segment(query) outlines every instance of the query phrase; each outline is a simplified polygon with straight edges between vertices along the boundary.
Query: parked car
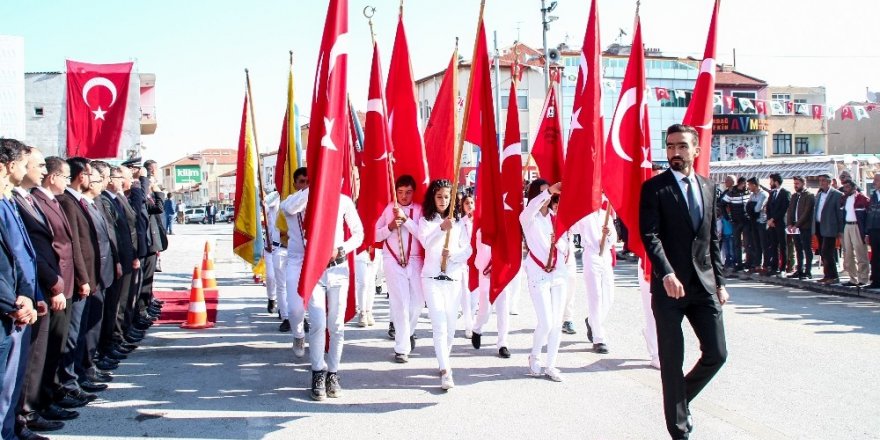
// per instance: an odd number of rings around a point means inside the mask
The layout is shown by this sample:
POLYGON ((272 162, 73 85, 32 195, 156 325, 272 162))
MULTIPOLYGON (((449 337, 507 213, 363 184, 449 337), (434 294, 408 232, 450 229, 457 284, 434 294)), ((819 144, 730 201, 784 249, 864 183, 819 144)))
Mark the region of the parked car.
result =
POLYGON ((223 222, 232 223, 234 215, 234 210, 232 206, 229 206, 218 209, 215 222, 223 222))
POLYGON ((185 219, 185 223, 205 223, 207 219, 206 220, 205 208, 190 208, 186 210, 184 215, 185 219))

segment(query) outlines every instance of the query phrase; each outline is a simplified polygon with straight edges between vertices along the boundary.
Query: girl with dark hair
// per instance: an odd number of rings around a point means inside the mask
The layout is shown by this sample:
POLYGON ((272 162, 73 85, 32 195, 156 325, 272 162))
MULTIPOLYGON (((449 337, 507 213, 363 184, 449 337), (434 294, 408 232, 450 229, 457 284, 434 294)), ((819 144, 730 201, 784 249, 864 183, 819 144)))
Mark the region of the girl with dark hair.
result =
POLYGON ((534 334, 533 345, 529 359, 529 371, 534 376, 547 375, 551 380, 559 382, 563 379, 555 365, 560 343, 562 318, 568 282, 570 244, 569 234, 565 233, 557 240, 554 234, 554 220, 555 214, 550 208, 552 196, 561 192, 561 183, 550 186, 548 182, 542 179, 537 179, 528 187, 528 204, 520 215, 520 219, 529 252, 525 264, 529 290, 534 306, 538 322, 534 334), (547 355, 543 370, 539 357, 546 343, 547 355))
POLYGON ((450 214, 452 207, 451 183, 447 180, 434 180, 430 184, 423 203, 423 218, 419 220, 418 237, 426 251, 422 270, 423 290, 431 319, 434 347, 439 366, 442 389, 448 390, 454 387, 450 362, 462 285, 461 281, 466 273, 466 263, 471 254, 470 237, 464 223, 450 214), (441 262, 446 259, 445 269, 441 262), (447 233, 449 237, 447 246, 447 233))
MULTIPOLYGON (((464 275, 462 278, 461 311, 465 332, 465 337, 469 339, 472 337, 472 328, 477 305, 478 295, 476 290, 472 292, 469 286, 469 266, 466 265, 464 275)), ((462 223, 467 231, 468 237, 473 235, 475 201, 473 195, 468 194, 460 191, 459 194, 457 209, 462 223)))

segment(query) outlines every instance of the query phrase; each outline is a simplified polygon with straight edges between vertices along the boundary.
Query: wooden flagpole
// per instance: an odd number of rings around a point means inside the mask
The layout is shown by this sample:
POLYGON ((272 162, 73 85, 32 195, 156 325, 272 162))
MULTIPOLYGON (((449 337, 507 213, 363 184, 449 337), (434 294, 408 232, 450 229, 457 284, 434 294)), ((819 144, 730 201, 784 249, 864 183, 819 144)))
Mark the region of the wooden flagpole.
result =
POLYGON ((254 105, 252 95, 251 84, 249 75, 249 71, 246 67, 245 71, 246 77, 246 90, 248 101, 252 134, 254 142, 254 147, 256 151, 256 161, 258 180, 258 191, 259 203, 264 221, 261 222, 266 236, 266 248, 267 252, 273 252, 273 244, 269 233, 265 200, 265 194, 263 186, 262 163, 262 158, 258 144, 255 123, 254 105))

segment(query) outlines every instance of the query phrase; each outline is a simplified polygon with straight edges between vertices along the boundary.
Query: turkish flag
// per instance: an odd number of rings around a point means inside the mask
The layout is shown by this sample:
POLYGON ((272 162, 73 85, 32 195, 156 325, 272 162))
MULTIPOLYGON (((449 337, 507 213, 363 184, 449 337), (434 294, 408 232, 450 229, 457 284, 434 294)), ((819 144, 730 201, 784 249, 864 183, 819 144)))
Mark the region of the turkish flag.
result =
MULTIPOLYGON (((498 232, 492 245, 492 268, 490 279, 490 302, 493 302, 506 286, 511 282, 518 272, 522 263, 522 232, 518 218, 523 210, 521 144, 516 91, 515 87, 511 87, 509 99, 505 136, 501 158, 501 189, 502 211, 496 213, 495 221, 502 223, 496 226, 498 232)), ((483 240, 485 244, 485 234, 483 240)))
POLYGON ((87 157, 91 159, 114 158, 118 156, 119 145, 124 121, 130 80, 133 63, 101 64, 91 64, 67 60, 67 155, 87 157))
POLYGON ((314 288, 325 270, 333 252, 339 206, 345 151, 350 148, 349 127, 349 110, 346 104, 347 82, 347 52, 348 2, 344 0, 330 0, 317 63, 314 92, 311 107, 310 127, 308 155, 310 190, 305 219, 305 238, 307 243, 298 290, 306 305, 314 288))
POLYGON ((657 87, 655 90, 657 100, 670 100, 670 96, 667 88, 657 87))
POLYGON ((562 182, 564 182, 557 214, 555 229, 558 237, 580 220, 600 207, 602 202, 601 184, 605 142, 601 108, 602 96, 602 66, 600 60, 601 52, 597 3, 593 0, 591 7, 583 44, 583 55, 576 84, 570 135, 562 182))
POLYGON ((845 106, 841 108, 841 120, 852 119, 854 119, 853 107, 849 106, 845 106))
POLYGON ((724 102, 726 107, 728 111, 732 111, 734 110, 736 105, 734 96, 728 95, 723 97, 724 102))
POLYGON ((420 204, 426 192, 429 179, 425 150, 418 123, 418 110, 415 95, 415 88, 406 36, 401 14, 398 21, 397 31, 391 57, 388 81, 386 87, 387 110, 394 156, 393 167, 395 176, 410 175, 415 179, 414 201, 420 204))
POLYGON ((811 114, 812 112, 813 119, 817 119, 819 120, 823 119, 823 109, 821 105, 812 105, 811 110, 811 114))
MULTIPOLYGON (((716 65, 715 57, 716 53, 717 24, 720 0, 716 0, 710 25, 703 59, 691 100, 683 119, 683 124, 693 126, 698 132, 701 154, 694 159, 694 170, 699 174, 705 177, 709 177, 709 164, 711 153, 716 65)), ((640 237, 636 236, 636 241, 640 241, 640 237)))
POLYGON ((390 138, 387 121, 385 114, 385 103, 383 91, 382 77, 378 46, 374 42, 372 64, 369 84, 364 145, 362 156, 363 164, 361 175, 361 189, 357 205, 357 209, 364 226, 364 241, 359 251, 369 250, 372 257, 375 241, 375 226, 384 209, 392 199, 391 193, 393 189, 390 181, 388 157, 390 138))
POLYGON ((434 179, 454 179, 454 162, 456 158, 455 151, 455 128, 458 92, 458 76, 457 72, 458 54, 457 48, 450 61, 445 75, 443 79, 428 122, 424 133, 426 154, 429 172, 429 176, 434 179))
POLYGON ((645 96, 645 76, 644 49, 641 33, 640 21, 637 15, 636 28, 631 52, 623 81, 622 92, 613 117, 606 146, 606 153, 602 176, 602 185, 606 195, 622 221, 629 231, 627 240, 629 248, 644 261, 647 261, 639 229, 639 198, 633 195, 639 192, 643 182, 651 177, 652 171, 649 121, 647 100, 645 96))
POLYGON ((785 102, 786 108, 786 110, 788 114, 794 113, 794 105, 792 101, 787 101, 785 102))
POLYGON ((755 101, 756 113, 758 114, 767 115, 766 102, 766 101, 761 100, 757 100, 755 101))
POLYGON ((561 117, 556 96, 556 83, 551 83, 541 116, 541 120, 531 154, 538 168, 541 177, 552 183, 561 182, 563 175, 564 157, 561 128, 561 117))

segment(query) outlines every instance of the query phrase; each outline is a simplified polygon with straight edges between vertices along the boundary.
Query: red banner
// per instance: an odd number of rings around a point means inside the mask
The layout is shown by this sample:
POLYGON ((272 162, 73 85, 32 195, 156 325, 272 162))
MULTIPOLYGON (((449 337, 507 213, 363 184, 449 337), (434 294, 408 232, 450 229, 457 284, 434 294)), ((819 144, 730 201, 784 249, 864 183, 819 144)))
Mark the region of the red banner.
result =
POLYGON ((134 63, 102 64, 90 64, 67 60, 67 156, 81 156, 93 159, 117 157, 126 109, 131 71, 134 63))

